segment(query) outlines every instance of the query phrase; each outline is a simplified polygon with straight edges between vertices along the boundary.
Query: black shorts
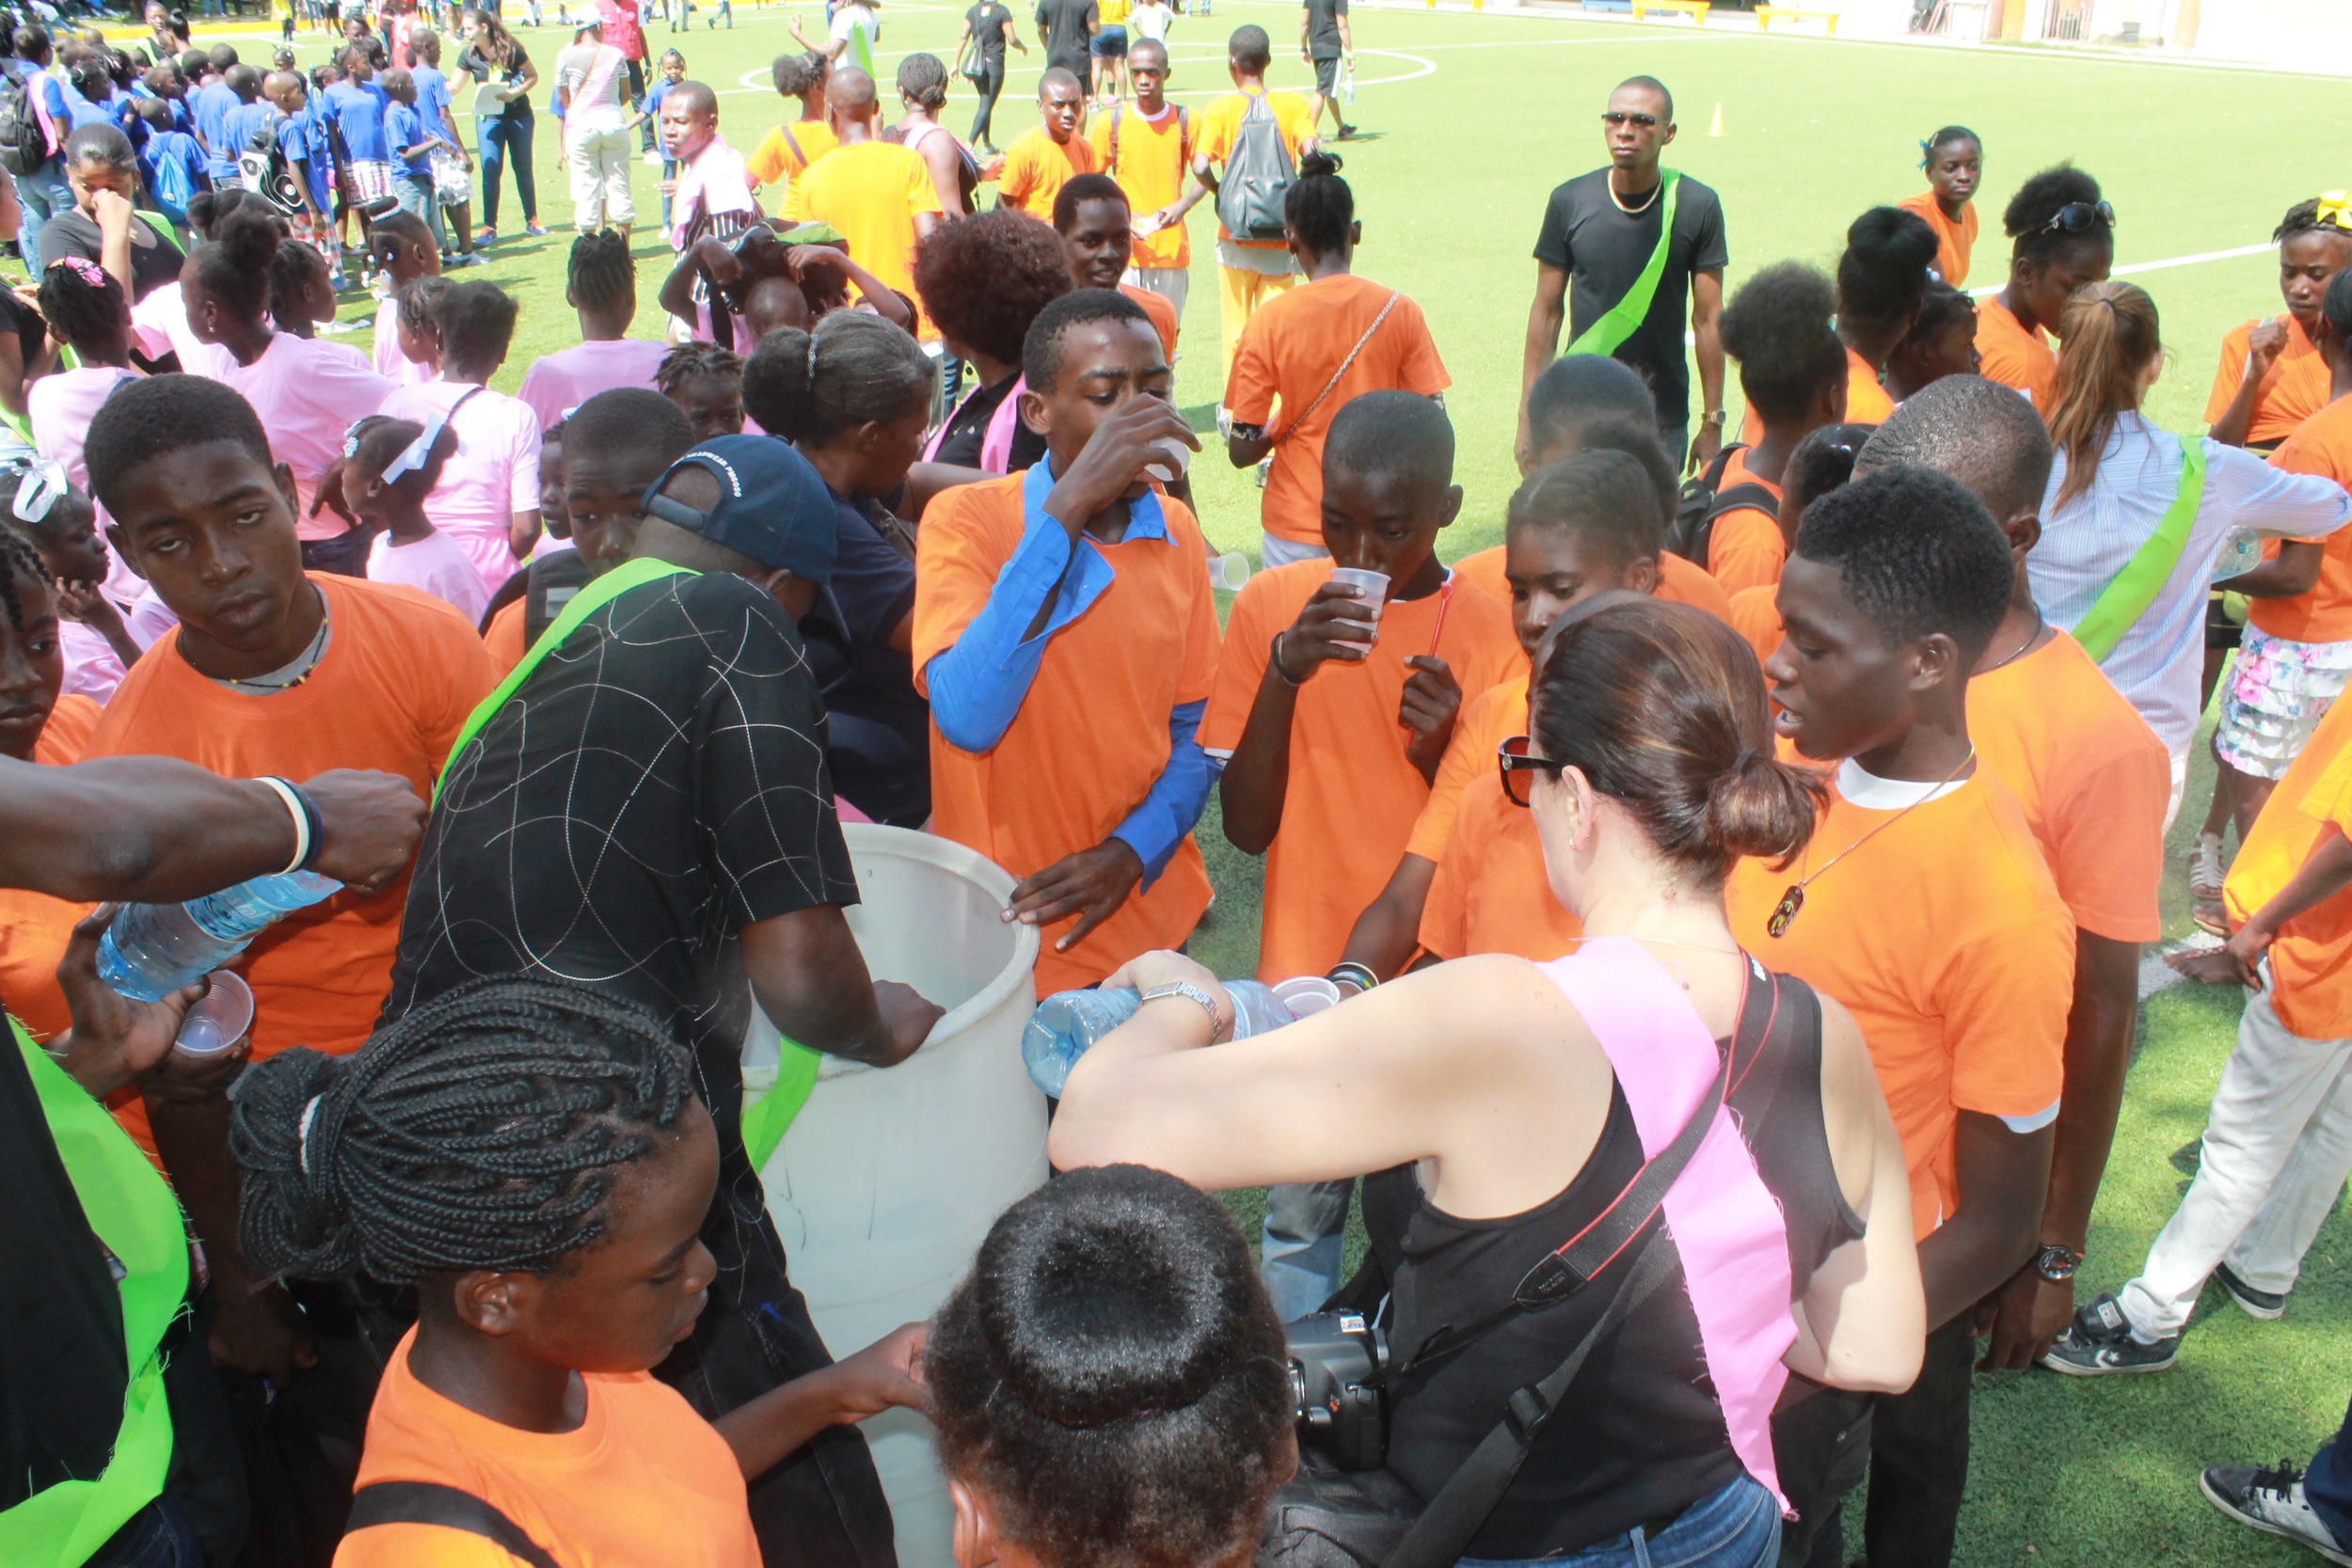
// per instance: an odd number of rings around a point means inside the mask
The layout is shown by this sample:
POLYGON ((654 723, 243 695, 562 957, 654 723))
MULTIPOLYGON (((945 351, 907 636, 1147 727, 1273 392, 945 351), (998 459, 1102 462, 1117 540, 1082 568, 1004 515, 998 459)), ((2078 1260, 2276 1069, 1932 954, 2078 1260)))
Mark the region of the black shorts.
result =
POLYGON ((1341 60, 1339 56, 1315 56, 1311 61, 1315 74, 1317 93, 1324 97, 1330 98, 1336 96, 1337 83, 1341 60))
POLYGON ((2230 618, 2226 611, 2222 593, 2209 593, 2205 621, 2205 645, 2208 650, 2223 650, 2236 648, 2242 644, 2243 626, 2230 618))
POLYGON ((1108 57, 1124 58, 1128 50, 1128 40, 1125 26, 1118 24, 1107 24, 1101 27, 1091 40, 1090 52, 1095 58, 1108 57))

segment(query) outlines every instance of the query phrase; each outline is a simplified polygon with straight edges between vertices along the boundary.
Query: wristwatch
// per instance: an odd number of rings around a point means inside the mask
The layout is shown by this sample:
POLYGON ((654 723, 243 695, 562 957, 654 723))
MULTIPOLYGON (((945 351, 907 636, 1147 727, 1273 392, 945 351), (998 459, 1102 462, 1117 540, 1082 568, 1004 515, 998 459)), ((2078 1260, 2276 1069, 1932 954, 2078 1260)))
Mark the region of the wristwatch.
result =
POLYGON ((2040 1249, 2034 1259, 2035 1269, 2042 1278, 2053 1283, 2067 1283, 2074 1278, 2083 1259, 2083 1254, 2061 1243, 2047 1243, 2040 1249))
POLYGON ((1142 991, 1139 1001, 1145 1004, 1164 998, 1180 997, 1195 1002, 1205 1011, 1211 1023, 1212 1041, 1216 1040, 1223 1032, 1222 1022, 1214 1000, 1206 990, 1187 981, 1175 981, 1142 991))
POLYGON ((1721 427, 1726 424, 1727 417, 1726 410, 1717 409, 1704 414, 1701 420, 1702 425, 1706 425, 1721 427))

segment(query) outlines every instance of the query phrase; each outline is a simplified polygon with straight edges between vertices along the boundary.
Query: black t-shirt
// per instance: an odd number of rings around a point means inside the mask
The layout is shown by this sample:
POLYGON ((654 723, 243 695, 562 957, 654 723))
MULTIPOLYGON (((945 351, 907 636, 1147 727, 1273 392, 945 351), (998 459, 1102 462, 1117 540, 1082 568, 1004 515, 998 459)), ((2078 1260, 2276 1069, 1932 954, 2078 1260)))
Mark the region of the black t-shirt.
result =
POLYGON ((968 9, 965 19, 983 64, 1002 66, 1006 55, 1005 26, 1013 20, 1008 8, 994 0, 984 0, 983 4, 976 4, 968 9))
POLYGON ((1320 59, 1341 57, 1344 52, 1337 19, 1349 13, 1348 0, 1304 0, 1308 22, 1307 37, 1310 58, 1320 59))
MULTIPOLYGON (((982 388, 964 400, 954 412, 932 459, 940 464, 979 468, 987 427, 1011 388, 1020 382, 1017 372, 993 387, 982 388)), ((1014 433, 1009 446, 1009 471, 1019 471, 1033 466, 1046 451, 1046 440, 1016 417, 1014 433)))
MULTIPOLYGON (((456 63, 459 71, 471 76, 480 84, 495 81, 504 86, 520 82, 530 62, 527 53, 518 40, 514 40, 509 63, 501 67, 471 43, 461 53, 456 63)), ((532 111, 527 93, 512 100, 492 118, 518 120, 532 118, 532 111)))
POLYGON ((1040 0, 1035 15, 1039 24, 1046 30, 1045 50, 1050 64, 1080 71, 1082 84, 1091 44, 1090 25, 1100 17, 1096 0, 1040 0))
MULTIPOLYGON (((159 235, 151 224, 134 214, 129 230, 134 304, 155 290, 179 280, 185 257, 175 243, 159 235)), ((95 219, 77 209, 44 222, 40 230, 40 260, 43 270, 60 261, 76 258, 102 264, 102 232, 95 219)))
POLYGON ((18 339, 23 363, 31 364, 40 351, 45 336, 45 324, 39 310, 9 293, 0 290, 0 332, 13 333, 18 339))
POLYGON ((780 1289, 784 1259, 740 1137, 740 1050, 752 1006, 738 936, 742 926, 819 905, 853 905, 859 897, 824 759, 826 719, 802 641, 782 606, 741 578, 717 574, 670 577, 628 590, 596 612, 539 668, 456 757, 431 816, 415 870, 383 1019, 389 1021, 477 975, 532 973, 575 979, 649 1006, 693 1053, 698 1089, 719 1130, 721 1180, 703 1235, 720 1264, 711 1305, 724 1314, 780 1289))
POLYGON ((890 646, 891 636, 914 610, 916 592, 914 563, 882 537, 871 520, 873 505, 854 503, 834 493, 836 557, 830 586, 800 627, 826 709, 829 735, 828 760, 838 793, 868 816, 891 825, 918 829, 930 817, 928 704, 914 689, 911 654, 890 646))
MULTIPOLYGON (((1662 187, 1637 214, 1621 211, 1608 185, 1609 172, 1605 167, 1563 183, 1549 198, 1534 254, 1538 261, 1569 273, 1569 341, 1625 298, 1657 247, 1664 200, 1662 187)), ((1674 233, 1665 268, 1644 323, 1614 353, 1614 357, 1643 372, 1650 379, 1661 428, 1671 429, 1690 420, 1689 384, 1685 346, 1691 274, 1724 268, 1728 260, 1721 204, 1712 189, 1685 176, 1678 186, 1674 233)))

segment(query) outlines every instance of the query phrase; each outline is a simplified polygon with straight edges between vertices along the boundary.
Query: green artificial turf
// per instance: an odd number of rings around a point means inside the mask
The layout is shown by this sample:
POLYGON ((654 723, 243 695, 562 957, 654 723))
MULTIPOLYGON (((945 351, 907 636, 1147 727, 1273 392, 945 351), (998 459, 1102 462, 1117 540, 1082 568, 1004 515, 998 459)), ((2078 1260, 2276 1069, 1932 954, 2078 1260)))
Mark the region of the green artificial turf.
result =
MULTIPOLYGON (((1534 236, 1548 189, 1600 161, 1597 112, 1611 85, 1636 71, 1661 76, 1677 94, 1682 131, 1668 161, 1723 194, 1735 288, 1756 266, 1792 257, 1832 265, 1855 213, 1918 189, 1916 139, 1947 121, 1972 125, 1987 147, 1984 224, 1970 283, 1997 283, 2004 269, 1999 208, 2026 175, 2067 157, 2097 174, 2120 214, 2119 266, 2263 244, 2290 203, 2344 182, 2345 96, 2341 81, 2282 73, 2184 68, 2128 56, 2043 49, 1927 49, 1708 29, 1357 6, 1361 137, 1342 149, 1365 230, 1358 269, 1420 301, 1450 369, 1467 502, 1448 556, 1494 544, 1515 474, 1509 462, 1534 236), (1719 104, 1725 135, 1707 135, 1719 104)), ((1968 1564, 2286 1563, 2309 1559, 2222 1520, 2194 1490, 2201 1465, 2304 1457, 2337 1425, 2352 1378, 2344 1269, 2352 1236, 2340 1218, 2322 1233, 2285 1320, 2259 1325, 2213 1298, 2170 1374, 2082 1382, 2040 1372, 1980 1378, 1975 1412, 1976 1455, 1960 1559, 1968 1564)), ((2083 1278, 2087 1293, 2128 1278, 2189 1179, 2207 1100, 2234 1033, 2238 998, 2218 990, 2182 989, 2150 1002, 2083 1278)), ((2174 356, 2150 409, 2169 429, 2198 430, 2221 332, 2279 306, 2270 259, 2257 255, 2145 273, 2174 356)), ((494 262, 469 275, 509 287, 524 305, 514 354, 498 384, 511 389, 530 357, 576 341, 562 275, 571 209, 552 118, 541 113, 536 162, 545 240, 523 240, 510 181, 494 262)), ((782 116, 764 69, 789 43, 782 9, 738 4, 733 32, 647 30, 651 46, 683 46, 693 75, 727 89, 722 129, 743 150, 782 116)), ((1196 108, 1226 86, 1221 40, 1244 22, 1266 25, 1278 42, 1275 86, 1300 88, 1295 6, 1230 0, 1176 24, 1174 88, 1196 108)), ((1214 802, 1200 834, 1219 895, 1192 949, 1221 974, 1248 974, 1256 963, 1259 868, 1222 841, 1214 802)), ((1204 430, 1220 388, 1213 221, 1206 208, 1194 214, 1195 268, 1178 377, 1179 400, 1204 430)), ((1193 470, 1204 525, 1217 546, 1255 551, 1257 492, 1211 451, 1193 470)), ((946 53, 960 29, 961 6, 889 5, 881 69, 916 48, 946 53)), ((999 145, 1034 124, 1035 41, 997 114, 999 145)), ((2178 859, 2211 786, 2201 753, 2166 888, 2169 929, 2186 924, 2178 859)), ((668 253, 648 227, 640 229, 641 336, 660 330, 653 301, 668 253)), ((550 24, 518 31, 546 76, 564 41, 550 24)), ((640 212, 657 214, 656 169, 637 167, 640 212)), ((963 131, 972 103, 960 79, 944 119, 963 131)), ((1234 1195, 1236 1208, 1254 1223, 1257 1195, 1234 1195)))

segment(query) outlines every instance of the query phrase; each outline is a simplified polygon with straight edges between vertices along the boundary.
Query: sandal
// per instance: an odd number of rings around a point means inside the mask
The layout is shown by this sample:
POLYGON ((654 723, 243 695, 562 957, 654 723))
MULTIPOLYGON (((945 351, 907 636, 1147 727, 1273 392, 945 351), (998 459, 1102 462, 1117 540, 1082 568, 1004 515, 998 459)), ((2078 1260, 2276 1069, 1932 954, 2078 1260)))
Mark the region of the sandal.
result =
POLYGON ((2217 834, 2199 834, 2189 856, 2188 881, 2192 901, 2192 919, 2201 929, 2226 938, 2229 933, 2223 899, 2225 874, 2221 859, 2221 843, 2217 834))

